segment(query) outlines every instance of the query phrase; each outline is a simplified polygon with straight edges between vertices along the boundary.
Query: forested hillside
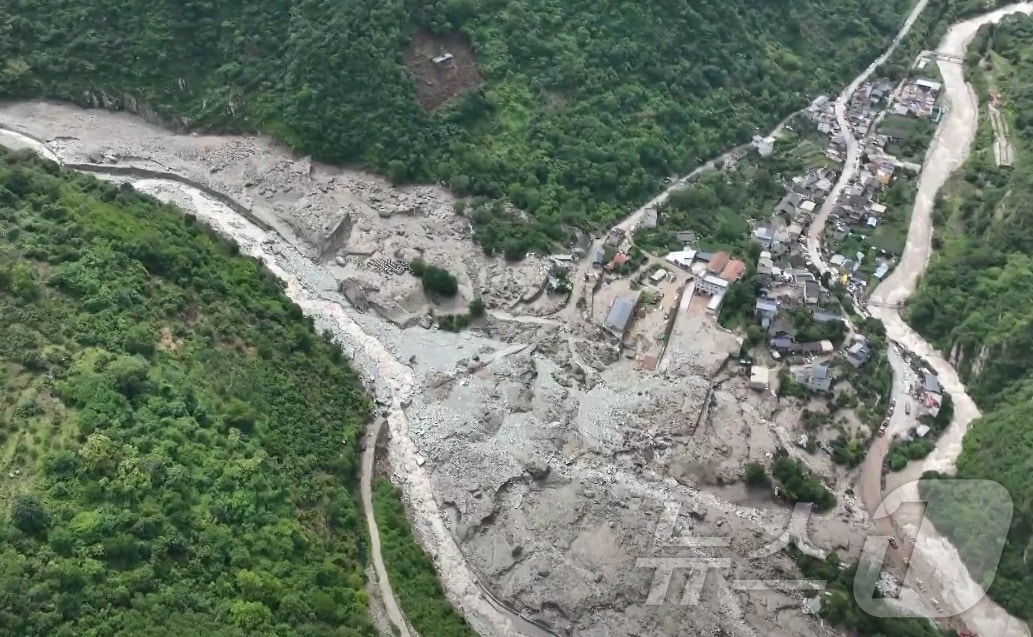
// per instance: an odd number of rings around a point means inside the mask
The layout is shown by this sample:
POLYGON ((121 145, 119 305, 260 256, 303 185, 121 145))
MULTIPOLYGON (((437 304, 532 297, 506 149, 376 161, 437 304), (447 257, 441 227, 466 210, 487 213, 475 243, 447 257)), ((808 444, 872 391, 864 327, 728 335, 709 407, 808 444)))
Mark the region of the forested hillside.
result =
POLYGON ((530 219, 484 209, 477 217, 480 241, 490 250, 508 250, 512 256, 565 235, 565 224, 584 227, 608 222, 649 198, 665 179, 769 127, 820 92, 836 91, 890 42, 912 0, 761 0, 623 1, 601 5, 587 0, 438 0, 250 0, 91 0, 6 0, 0 7, 0 95, 23 97, 42 95, 84 103, 146 104, 165 117, 199 127, 270 132, 300 150, 334 162, 362 162, 399 179, 445 180, 461 193, 508 200, 532 214, 530 219), (418 31, 465 35, 472 44, 483 86, 431 113, 417 103, 415 84, 403 62, 405 49, 418 31))
POLYGON ((345 365, 338 347, 320 337, 270 272, 178 211, 115 185, 57 170, 56 165, 0 152, 0 380, 0 634, 34 637, 101 635, 242 637, 252 635, 361 637, 376 634, 368 623, 362 569, 362 528, 354 494, 358 437, 370 407, 356 375, 345 365))
MULTIPOLYGON (((1009 489, 1016 507, 1012 531, 991 594, 1013 613, 1033 621, 1033 421, 1029 416, 1029 403, 1033 398, 1033 200, 1033 49, 1033 18, 1009 18, 996 29, 983 29, 969 50, 968 73, 981 99, 979 135, 971 159, 949 185, 949 192, 937 209, 939 227, 936 242, 942 248, 909 305, 909 322, 952 358, 985 416, 973 424, 958 462, 959 477, 995 479, 1009 489), (986 110, 991 90, 1000 94, 1016 153, 1014 168, 997 168, 992 149, 993 135, 986 110)), ((976 520, 986 513, 982 508, 968 512, 976 520)))

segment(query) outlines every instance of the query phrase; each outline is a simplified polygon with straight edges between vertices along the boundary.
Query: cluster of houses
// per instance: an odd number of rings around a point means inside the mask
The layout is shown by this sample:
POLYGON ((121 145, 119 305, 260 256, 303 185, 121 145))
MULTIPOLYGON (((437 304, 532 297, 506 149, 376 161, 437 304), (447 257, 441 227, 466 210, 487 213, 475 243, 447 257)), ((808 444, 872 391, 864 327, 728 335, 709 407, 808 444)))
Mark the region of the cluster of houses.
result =
MULTIPOLYGON (((868 133, 887 111, 903 101, 926 113, 940 91, 938 83, 925 80, 913 80, 904 85, 901 97, 895 101, 893 86, 887 79, 864 84, 855 94, 848 106, 847 120, 858 139, 863 140, 863 163, 851 183, 844 188, 830 216, 824 239, 830 256, 829 263, 839 274, 840 281, 851 293, 858 292, 868 285, 869 277, 882 281, 894 264, 894 255, 878 250, 839 252, 839 248, 850 235, 860 235, 862 239, 872 235, 885 220, 888 213, 887 206, 878 202, 878 194, 892 183, 900 167, 899 161, 886 152, 887 145, 899 141, 900 132, 868 133)), ((819 128, 832 136, 832 153, 838 153, 843 147, 843 140, 827 99, 814 101, 807 113, 819 123, 819 128)))
POLYGON ((722 251, 712 253, 694 250, 687 245, 683 250, 669 253, 664 259, 675 266, 691 272, 695 277, 695 292, 711 298, 706 309, 708 313, 716 315, 719 311, 730 286, 744 276, 747 266, 744 261, 734 258, 729 253, 722 251))
POLYGON ((928 79, 919 78, 917 79, 909 79, 903 86, 897 99, 890 109, 893 114, 909 117, 920 118, 930 118, 937 123, 942 115, 942 109, 936 104, 942 88, 942 83, 928 79))
POLYGON ((626 263, 629 258, 628 253, 632 244, 630 235, 618 228, 614 228, 605 239, 602 245, 595 249, 592 255, 592 265, 598 269, 612 270, 626 263), (612 252, 612 256, 607 259, 607 252, 612 252))
MULTIPOLYGON (((804 343, 786 350, 788 353, 809 355, 809 363, 796 369, 792 375, 795 381, 815 393, 828 393, 835 379, 831 367, 828 363, 828 355, 835 351, 830 341, 822 341, 818 343, 804 343), (810 357, 820 356, 824 357, 821 362, 810 357)), ((857 335, 854 342, 841 353, 848 363, 856 368, 863 366, 870 359, 871 351, 866 339, 857 335)), ((762 365, 751 366, 750 387, 759 390, 769 390, 774 370, 762 365)), ((776 350, 772 356, 779 355, 776 350)))
POLYGON ((841 277, 841 282, 849 287, 867 285, 867 276, 860 271, 866 260, 875 260, 868 272, 877 280, 884 278, 892 265, 893 255, 876 252, 870 255, 859 251, 852 254, 840 254, 834 251, 850 234, 871 235, 887 215, 888 207, 876 201, 876 194, 892 181, 894 166, 884 158, 869 156, 869 161, 863 165, 854 181, 845 188, 838 202, 830 214, 825 240, 833 254, 829 259, 829 265, 837 270, 841 277))

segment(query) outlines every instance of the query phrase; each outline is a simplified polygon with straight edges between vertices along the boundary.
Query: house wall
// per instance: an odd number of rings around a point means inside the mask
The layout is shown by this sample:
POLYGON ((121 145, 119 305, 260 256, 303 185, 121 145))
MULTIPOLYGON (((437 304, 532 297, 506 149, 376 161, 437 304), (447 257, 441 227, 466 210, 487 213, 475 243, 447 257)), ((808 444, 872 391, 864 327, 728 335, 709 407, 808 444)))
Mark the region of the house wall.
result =
POLYGON ((722 293, 727 290, 727 287, 722 287, 711 283, 702 278, 697 281, 697 291, 702 294, 709 296, 713 296, 722 293))

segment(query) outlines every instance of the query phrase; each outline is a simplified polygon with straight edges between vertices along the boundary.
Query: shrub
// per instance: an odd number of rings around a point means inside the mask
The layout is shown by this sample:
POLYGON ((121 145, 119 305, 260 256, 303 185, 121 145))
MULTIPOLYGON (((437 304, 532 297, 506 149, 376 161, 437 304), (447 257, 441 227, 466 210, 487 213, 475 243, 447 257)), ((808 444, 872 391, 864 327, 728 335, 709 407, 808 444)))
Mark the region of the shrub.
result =
POLYGON ((747 465, 745 472, 745 481, 748 486, 755 488, 765 487, 770 483, 764 466, 759 463, 754 462, 747 465))

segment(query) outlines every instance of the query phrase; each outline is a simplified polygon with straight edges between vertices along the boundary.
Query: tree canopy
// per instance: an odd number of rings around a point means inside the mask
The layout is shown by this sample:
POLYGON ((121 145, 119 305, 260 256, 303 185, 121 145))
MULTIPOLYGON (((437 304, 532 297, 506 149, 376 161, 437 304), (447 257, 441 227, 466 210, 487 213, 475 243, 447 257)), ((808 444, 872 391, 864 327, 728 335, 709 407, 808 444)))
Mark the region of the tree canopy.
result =
POLYGON ((434 0, 249 0, 155 0, 145 3, 134 0, 8 0, 0 12, 0 96, 45 97, 144 111, 184 126, 267 133, 324 161, 365 164, 398 180, 443 180, 460 193, 515 204, 470 210, 478 239, 488 251, 519 255, 567 238, 569 227, 593 228, 609 223, 652 196, 670 174, 682 172, 770 127, 818 94, 835 92, 890 43, 911 0, 764 0, 622 1, 603 8, 590 0, 434 0), (403 52, 416 32, 464 36, 471 43, 484 85, 432 112, 421 109, 403 52))
POLYGON ((177 210, 123 187, 59 170, 54 164, 0 151, 0 319, 6 334, 0 341, 0 472, 0 633, 29 637, 86 635, 335 636, 374 636, 367 614, 363 569, 363 529, 355 498, 357 442, 371 405, 336 344, 318 335, 272 273, 177 210))

